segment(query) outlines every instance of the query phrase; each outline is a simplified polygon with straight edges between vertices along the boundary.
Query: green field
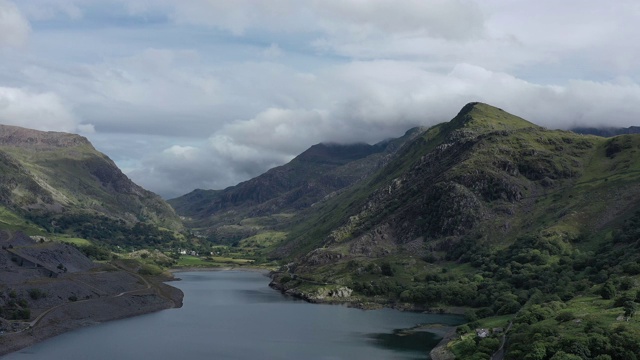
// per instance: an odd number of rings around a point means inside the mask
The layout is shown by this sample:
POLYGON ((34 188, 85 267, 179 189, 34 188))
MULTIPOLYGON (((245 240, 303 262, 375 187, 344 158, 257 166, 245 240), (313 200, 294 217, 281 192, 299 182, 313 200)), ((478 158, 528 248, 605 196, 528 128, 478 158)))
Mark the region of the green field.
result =
POLYGON ((47 233, 45 231, 36 225, 20 217, 13 212, 2 206, 0 206, 0 227, 3 229, 13 231, 21 231, 29 235, 44 235, 47 233))
POLYGON ((213 257, 205 258, 194 256, 186 255, 182 255, 178 260, 175 267, 216 267, 234 265, 245 265, 249 264, 253 262, 253 260, 245 259, 239 259, 227 257, 213 257))
POLYGON ((92 245, 92 242, 86 239, 73 237, 54 237, 53 239, 57 241, 75 245, 80 246, 87 246, 92 245))

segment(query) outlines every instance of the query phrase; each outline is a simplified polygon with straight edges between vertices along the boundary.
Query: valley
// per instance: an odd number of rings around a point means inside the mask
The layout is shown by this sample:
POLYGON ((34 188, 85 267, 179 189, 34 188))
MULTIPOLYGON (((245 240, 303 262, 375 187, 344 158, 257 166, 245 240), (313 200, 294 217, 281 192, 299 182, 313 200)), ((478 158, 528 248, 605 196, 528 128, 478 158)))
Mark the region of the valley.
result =
MULTIPOLYGON (((84 140, 64 135, 32 133, 8 127, 0 147, 2 172, 0 222, 7 238, 26 236, 30 241, 67 246, 100 268, 71 277, 91 285, 107 272, 121 273, 122 290, 92 290, 109 302, 128 294, 153 290, 161 299, 169 288, 142 284, 149 279, 167 279, 167 269, 258 268, 271 271, 271 286, 286 294, 315 303, 342 304, 365 309, 392 308, 421 312, 462 314, 468 319, 438 350, 438 356, 461 359, 488 359, 498 351, 507 359, 635 359, 640 352, 640 326, 636 312, 640 299, 640 134, 624 134, 608 138, 560 130, 548 130, 486 103, 467 103, 452 120, 427 128, 412 128, 401 137, 373 144, 316 144, 286 164, 224 190, 197 190, 166 202, 134 184, 84 140), (20 134, 41 145, 26 151, 20 134)), ((25 278, 13 284, 3 284, 4 304, 9 304, 13 288, 27 304, 8 307, 6 312, 39 325, 37 300, 27 298, 32 287, 25 278), (26 307, 37 312, 24 314, 26 307)), ((7 274, 16 266, 8 251, 7 274)), ((57 262, 70 270, 71 260, 57 262)), ((55 295, 67 302, 71 294, 55 295)))

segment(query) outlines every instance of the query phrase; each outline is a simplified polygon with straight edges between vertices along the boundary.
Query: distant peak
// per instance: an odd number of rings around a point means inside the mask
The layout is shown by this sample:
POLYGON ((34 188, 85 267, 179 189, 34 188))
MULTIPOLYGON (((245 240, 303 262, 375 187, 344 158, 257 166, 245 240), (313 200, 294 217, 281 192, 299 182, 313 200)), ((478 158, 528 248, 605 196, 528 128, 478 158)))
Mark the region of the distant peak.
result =
POLYGON ((468 103, 464 106, 462 108, 456 116, 465 115, 471 112, 477 105, 481 104, 483 103, 477 102, 471 102, 469 103, 468 103))
POLYGON ((458 127, 472 128, 478 130, 509 130, 533 127, 538 127, 538 126, 526 120, 491 105, 479 102, 470 102, 461 109, 455 118, 451 120, 451 125, 458 127))
POLYGON ((48 131, 42 131, 15 126, 0 124, 0 146, 23 147, 50 148, 65 148, 83 145, 90 145, 90 143, 85 137, 78 135, 69 133, 48 131))

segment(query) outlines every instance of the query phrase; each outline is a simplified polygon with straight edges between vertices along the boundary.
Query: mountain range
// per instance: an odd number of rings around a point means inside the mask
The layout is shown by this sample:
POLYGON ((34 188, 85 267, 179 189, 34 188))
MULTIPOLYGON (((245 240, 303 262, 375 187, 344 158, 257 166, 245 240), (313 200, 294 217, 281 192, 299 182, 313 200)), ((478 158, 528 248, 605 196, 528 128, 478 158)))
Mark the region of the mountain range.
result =
MULTIPOLYGON (((640 353, 640 328, 632 316, 639 301, 640 245, 640 135, 625 134, 609 138, 544 128, 490 105, 470 102, 452 120, 426 129, 413 129, 406 137, 388 142, 397 144, 392 151, 357 151, 350 157, 344 154, 364 147, 338 146, 320 164, 302 155, 290 163, 230 189, 216 192, 198 191, 172 201, 178 212, 213 233, 230 228, 240 231, 238 246, 255 246, 260 233, 276 233, 280 236, 264 244, 263 253, 284 265, 273 277, 272 287, 313 302, 345 303, 360 307, 390 306, 411 309, 452 311, 462 306, 471 324, 459 328, 460 337, 448 346, 459 359, 488 358, 499 346, 499 335, 485 339, 473 336, 474 328, 498 324, 501 331, 509 327, 505 357, 509 359, 555 359, 564 358, 630 359, 640 353), (302 191, 309 198, 282 195, 315 183, 320 192, 302 191), (352 175, 351 181, 335 181, 344 177, 321 177, 322 174, 352 175)), ((329 145, 318 145, 310 149, 311 155, 329 145)))
MULTIPOLYGON (((640 326, 634 315, 640 299, 640 135, 628 133, 609 137, 591 135, 591 129, 549 130, 486 103, 467 103, 452 120, 427 128, 412 128, 404 136, 374 144, 316 144, 288 163, 225 190, 197 190, 168 202, 174 209, 156 195, 132 183, 105 154, 101 154, 83 136, 0 126, 0 229, 39 235, 86 238, 97 244, 140 247, 166 246, 177 241, 173 234, 185 226, 203 248, 214 245, 280 268, 272 274, 272 287, 312 302, 340 303, 363 308, 390 307, 426 311, 463 312, 469 320, 445 348, 459 359, 487 359, 504 343, 504 356, 508 359, 635 359, 640 352, 640 326), (492 336, 479 336, 476 329, 495 329, 492 336)), ((597 133, 609 136, 619 130, 597 133)))

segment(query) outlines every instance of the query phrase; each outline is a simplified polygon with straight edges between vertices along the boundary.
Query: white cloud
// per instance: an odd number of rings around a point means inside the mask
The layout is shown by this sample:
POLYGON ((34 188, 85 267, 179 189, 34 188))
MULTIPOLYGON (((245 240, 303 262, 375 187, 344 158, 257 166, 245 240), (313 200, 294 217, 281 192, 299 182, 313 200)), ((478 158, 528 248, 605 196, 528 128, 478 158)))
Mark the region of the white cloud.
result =
POLYGON ((31 29, 28 21, 13 2, 6 0, 0 0, 0 46, 6 45, 11 46, 21 46, 25 44, 28 39, 31 29))
POLYGON ((318 21, 329 35, 344 37, 345 33, 361 40, 369 36, 382 34, 391 35, 417 35, 454 40, 466 40, 482 37, 484 29, 484 17, 482 12, 475 2, 464 0, 435 0, 431 1, 413 0, 407 0, 400 2, 392 0, 377 0, 373 1, 351 0, 312 0, 314 12, 318 14, 318 21))
POLYGON ((10 125, 14 125, 41 130, 73 132, 77 130, 78 123, 76 118, 63 102, 56 94, 50 93, 34 93, 23 89, 4 87, 0 87, 0 122, 10 125))
POLYGON ((92 124, 80 124, 78 125, 77 126, 77 130, 80 134, 84 134, 86 135, 95 133, 95 126, 92 124))
POLYGON ((269 47, 265 49, 262 53, 264 57, 270 59, 274 59, 282 56, 283 55, 283 51, 282 50, 276 43, 272 43, 269 47))
MULTIPOLYGON (((640 22, 640 6, 636 0, 619 0, 614 3, 595 0, 540 1, 404 0, 275 0, 271 1, 237 0, 135 0, 108 2, 96 0, 0 0, 0 9, 13 9, 25 22, 30 45, 23 51, 9 50, 0 61, 0 119, 34 127, 83 132, 142 185, 166 195, 178 195, 196 188, 224 188, 285 162, 317 142, 373 142, 401 134, 413 125, 430 125, 451 119, 467 101, 484 101, 545 126, 562 129, 574 125, 637 125, 640 73, 640 48, 629 43, 640 36, 640 27, 628 25, 640 22), (31 34, 23 13, 36 29, 31 34)), ((7 45, 6 32, 0 32, 0 45, 7 45)))
POLYGON ((84 15, 81 6, 89 4, 91 0, 40 0, 36 3, 28 3, 24 5, 25 13, 30 19, 38 21, 43 20, 49 20, 54 19, 60 16, 66 17, 73 20, 81 19, 84 15))

